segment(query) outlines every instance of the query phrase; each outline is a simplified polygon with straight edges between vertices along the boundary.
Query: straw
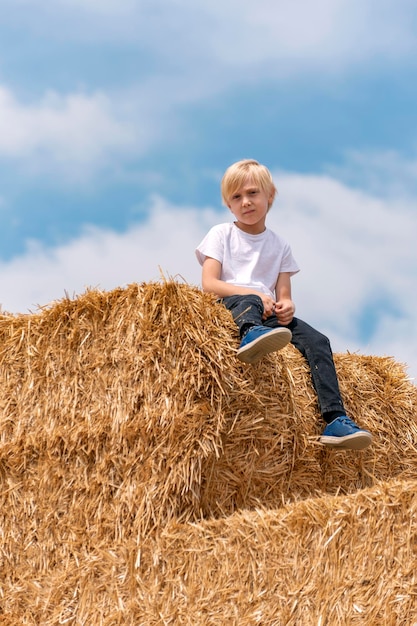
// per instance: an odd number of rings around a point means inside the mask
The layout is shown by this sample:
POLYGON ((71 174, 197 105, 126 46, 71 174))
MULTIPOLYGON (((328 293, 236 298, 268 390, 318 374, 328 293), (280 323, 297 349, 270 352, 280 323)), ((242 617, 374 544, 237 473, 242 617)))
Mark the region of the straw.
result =
POLYGON ((166 279, 153 283, 134 284, 108 292, 91 289, 74 299, 66 298, 28 315, 0 314, 0 624, 18 624, 288 624, 353 624, 365 614, 345 607, 357 584, 347 585, 343 562, 355 552, 359 569, 367 570, 370 555, 362 541, 375 543, 376 572, 388 567, 384 554, 400 550, 390 565, 407 582, 394 584, 394 578, 369 577, 368 596, 356 604, 383 625, 413 623, 411 586, 415 564, 415 503, 410 492, 417 477, 417 388, 408 380, 404 366, 389 358, 336 353, 335 362, 348 414, 374 434, 373 446, 362 452, 326 451, 318 440, 323 426, 309 372, 303 357, 291 346, 251 367, 237 360, 238 332, 229 312, 210 295, 182 282, 166 279), (314 566, 313 542, 321 552, 322 575, 314 566), (389 598, 388 621, 378 621, 382 605, 389 598), (342 597, 340 613, 330 607, 338 593, 342 597), (293 565, 306 570, 302 583, 293 565), (318 598, 325 598, 323 612, 318 614, 318 598), (294 555, 286 566, 285 547, 294 555), (356 515, 361 521, 360 529, 353 526, 356 515), (266 565, 269 551, 273 565, 266 565), (276 569, 281 558, 285 568, 276 569))

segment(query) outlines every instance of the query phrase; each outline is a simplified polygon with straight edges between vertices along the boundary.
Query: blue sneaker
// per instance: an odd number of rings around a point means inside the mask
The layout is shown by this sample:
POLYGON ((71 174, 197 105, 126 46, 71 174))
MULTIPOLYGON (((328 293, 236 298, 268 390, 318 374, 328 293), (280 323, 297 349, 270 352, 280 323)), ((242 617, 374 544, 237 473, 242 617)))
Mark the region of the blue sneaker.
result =
POLYGON ((281 349, 289 343, 292 337, 291 331, 284 327, 280 327, 272 329, 264 326, 253 326, 242 339, 237 355, 240 360, 246 363, 254 363, 261 359, 264 355, 281 349))
POLYGON ((371 433, 360 428, 355 422, 345 415, 337 418, 326 426, 320 438, 320 442, 331 448, 359 450, 366 448, 371 443, 372 439, 371 433))

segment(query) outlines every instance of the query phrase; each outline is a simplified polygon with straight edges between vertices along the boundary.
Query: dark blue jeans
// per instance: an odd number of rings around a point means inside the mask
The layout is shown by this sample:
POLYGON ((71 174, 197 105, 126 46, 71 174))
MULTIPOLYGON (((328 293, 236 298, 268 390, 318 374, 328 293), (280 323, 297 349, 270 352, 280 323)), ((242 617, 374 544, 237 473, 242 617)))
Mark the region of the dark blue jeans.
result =
MULTIPOLYGON (((291 343, 297 348, 306 359, 310 367, 313 385, 317 394, 320 409, 322 416, 335 411, 344 411, 343 401, 342 401, 330 343, 327 337, 298 318, 293 318, 292 322, 286 326, 292 333, 291 343)), ((263 320, 263 304, 261 298, 255 294, 240 296, 229 296, 220 300, 232 314, 234 320, 239 328, 241 337, 252 325, 262 325, 267 327, 274 328, 282 326, 278 321, 275 315, 263 320)))

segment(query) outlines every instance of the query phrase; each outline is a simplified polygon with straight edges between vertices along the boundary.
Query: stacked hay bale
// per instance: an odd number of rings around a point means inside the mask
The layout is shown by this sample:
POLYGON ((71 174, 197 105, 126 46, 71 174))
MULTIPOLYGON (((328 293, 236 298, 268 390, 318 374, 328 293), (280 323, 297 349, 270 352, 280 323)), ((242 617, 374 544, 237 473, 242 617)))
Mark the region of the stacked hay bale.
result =
MULTIPOLYGON (((33 624, 290 624, 303 610, 303 624, 320 623, 344 624, 348 599, 339 613, 316 613, 320 570, 314 571, 312 545, 323 546, 332 534, 332 566, 323 558, 322 565, 333 581, 333 599, 347 579, 335 577, 333 565, 354 542, 339 507, 353 521, 359 515, 382 551, 388 530, 394 534, 394 546, 406 529, 408 540, 416 537, 411 515, 416 502, 403 496, 417 476, 416 388, 409 382, 401 365, 388 358, 334 355, 346 406, 355 419, 374 433, 374 446, 363 452, 346 453, 324 450, 317 441, 322 427, 309 373, 303 359, 291 346, 251 367, 236 360, 237 332, 229 313, 210 296, 192 287, 172 281, 128 286, 111 292, 89 291, 75 300, 65 299, 32 315, 0 316, 0 422, 1 534, 0 623, 33 624), (380 511, 383 527, 374 525, 371 509, 380 511), (220 583, 224 592, 220 604, 212 602, 220 583), (291 570, 302 565, 307 572, 304 580, 291 570), (402 502, 398 517, 393 503, 402 502), (255 587, 248 593, 252 574, 255 587), (380 494, 390 493, 388 504, 380 494), (297 584, 304 592, 297 598, 297 584)), ((401 567, 408 569, 416 553, 412 543, 401 555, 401 567)), ((399 589, 384 584, 384 601, 399 589)), ((375 577, 368 571, 369 589, 375 591, 375 577)), ((410 608, 403 608, 391 615, 410 615, 410 608)), ((352 608, 354 620, 364 615, 352 608)), ((356 552, 365 561, 369 552, 356 552)))
POLYGON ((343 625, 414 626, 417 622, 417 519, 417 481, 397 481, 393 480, 348 496, 310 498, 278 510, 241 511, 227 517, 190 525, 170 523, 149 547, 148 562, 153 564, 138 580, 143 624, 231 624, 284 626, 315 625, 343 625))

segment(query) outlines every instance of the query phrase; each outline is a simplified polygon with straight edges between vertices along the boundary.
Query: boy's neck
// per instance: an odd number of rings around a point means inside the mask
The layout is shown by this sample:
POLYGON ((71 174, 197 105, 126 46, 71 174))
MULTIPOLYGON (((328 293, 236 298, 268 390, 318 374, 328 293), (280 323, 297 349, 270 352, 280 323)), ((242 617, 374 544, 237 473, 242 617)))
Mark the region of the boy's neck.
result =
POLYGON ((266 227, 265 222, 252 225, 247 225, 242 223, 238 221, 234 221, 235 226, 244 232, 248 233, 246 234, 257 235, 263 233, 266 229, 266 227))

